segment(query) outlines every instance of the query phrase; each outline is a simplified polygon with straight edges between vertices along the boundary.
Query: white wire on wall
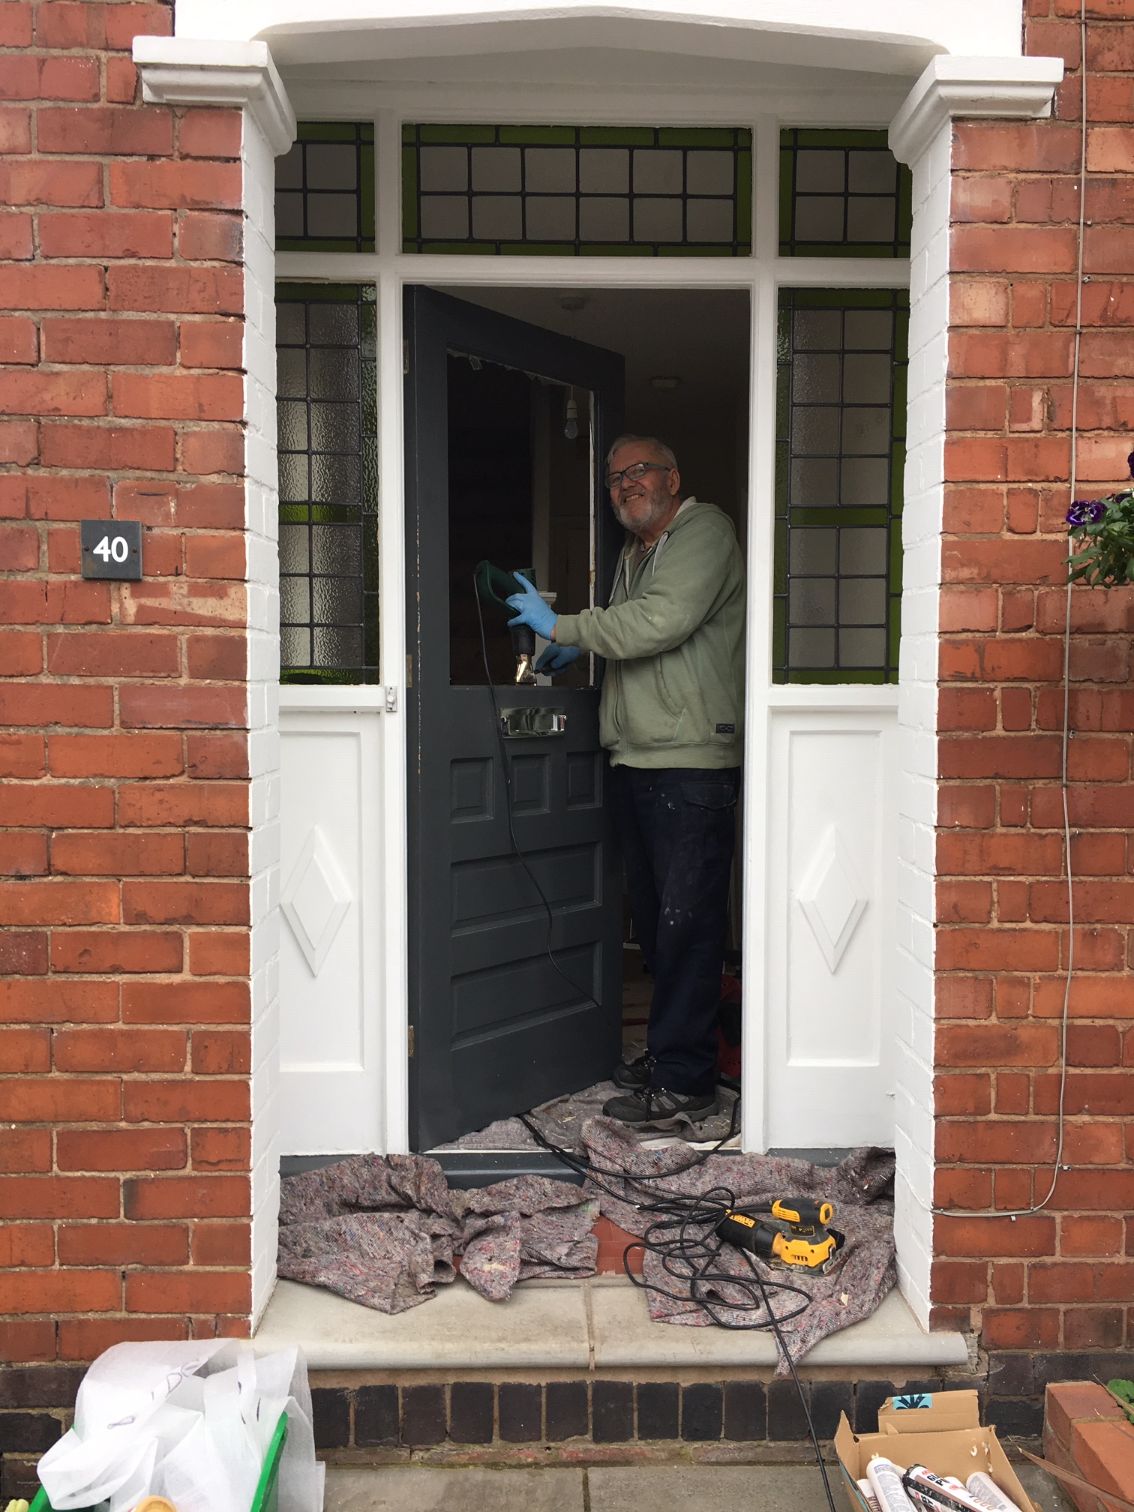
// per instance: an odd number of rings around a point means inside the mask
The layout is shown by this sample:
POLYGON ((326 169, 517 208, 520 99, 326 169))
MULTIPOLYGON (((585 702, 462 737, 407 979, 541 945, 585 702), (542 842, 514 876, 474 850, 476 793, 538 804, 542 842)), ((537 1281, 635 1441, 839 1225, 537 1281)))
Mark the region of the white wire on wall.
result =
MULTIPOLYGON (((1063 639, 1061 760, 1060 777, 1064 862, 1067 890, 1067 953, 1060 1025, 1059 1084, 1056 1143, 1049 1188, 1043 1198, 1027 1208, 978 1212, 966 1209, 931 1208, 934 1216, 1008 1218, 1028 1217, 1042 1210, 1053 1198, 1063 1165, 1068 1064, 1067 1049, 1075 952, 1074 881, 1071 850, 1072 840, 1069 809, 1070 657, 1073 582, 1067 579, 1063 639)), ((1087 133, 1087 33, 1086 0, 1080 0, 1080 142, 1075 319, 1073 342, 1070 432, 1069 501, 1074 502, 1077 489, 1078 414, 1084 275, 1085 206, 1087 133)))

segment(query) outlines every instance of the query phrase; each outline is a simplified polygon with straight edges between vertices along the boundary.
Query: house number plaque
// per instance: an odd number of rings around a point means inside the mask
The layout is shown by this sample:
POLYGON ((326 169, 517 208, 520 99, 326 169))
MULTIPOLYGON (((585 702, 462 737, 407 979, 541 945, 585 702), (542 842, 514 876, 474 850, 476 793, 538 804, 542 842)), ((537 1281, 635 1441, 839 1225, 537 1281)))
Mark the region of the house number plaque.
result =
POLYGON ((82 578, 137 580, 142 579, 141 523, 137 521, 84 520, 80 523, 82 578))

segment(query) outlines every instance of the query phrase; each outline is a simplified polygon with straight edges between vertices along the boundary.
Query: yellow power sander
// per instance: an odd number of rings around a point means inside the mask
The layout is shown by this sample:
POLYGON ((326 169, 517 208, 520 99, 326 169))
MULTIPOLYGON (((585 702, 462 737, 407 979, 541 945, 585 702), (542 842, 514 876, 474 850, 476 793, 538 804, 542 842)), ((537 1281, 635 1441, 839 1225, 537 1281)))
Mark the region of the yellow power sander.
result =
POLYGON ((770 1266, 819 1272, 825 1271, 845 1242, 845 1235, 829 1227, 835 1212, 830 1201, 805 1198, 777 1198, 768 1207, 758 1206, 728 1210, 716 1229, 717 1235, 725 1241, 754 1254, 770 1266))

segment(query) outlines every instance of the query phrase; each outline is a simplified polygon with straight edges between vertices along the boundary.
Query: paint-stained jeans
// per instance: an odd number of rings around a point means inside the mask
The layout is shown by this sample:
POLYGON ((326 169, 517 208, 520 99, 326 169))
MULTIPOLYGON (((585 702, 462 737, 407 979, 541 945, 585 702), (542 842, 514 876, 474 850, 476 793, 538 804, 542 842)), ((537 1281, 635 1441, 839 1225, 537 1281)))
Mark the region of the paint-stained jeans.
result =
POLYGON ((653 1083, 679 1093, 709 1092, 715 1087, 717 1050, 716 1029, 727 926, 727 907, 735 834, 735 812, 739 783, 739 769, 647 769, 619 766, 612 769, 616 813, 622 845, 628 895, 635 929, 654 982, 646 1048, 655 1059, 653 1083))

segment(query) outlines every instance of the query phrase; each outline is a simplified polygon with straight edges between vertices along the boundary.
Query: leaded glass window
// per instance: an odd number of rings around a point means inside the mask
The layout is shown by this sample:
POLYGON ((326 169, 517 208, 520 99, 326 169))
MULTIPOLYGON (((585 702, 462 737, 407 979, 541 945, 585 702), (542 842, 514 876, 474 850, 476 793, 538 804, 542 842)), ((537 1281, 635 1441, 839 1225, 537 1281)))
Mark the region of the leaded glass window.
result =
POLYGON ((403 127, 403 247, 406 252, 571 255, 749 255, 751 251, 751 132, 740 128, 662 128, 416 124, 403 127))
POLYGON ((378 508, 375 291, 372 286, 283 284, 277 285, 277 348, 281 642, 281 680, 290 683, 364 683, 378 681, 378 508))
POLYGON ((773 632, 773 679, 779 683, 884 683, 897 681, 902 559, 901 515, 905 438, 908 292, 895 290, 795 290, 781 290, 779 307, 773 632))
POLYGON ((334 252, 373 252, 375 247, 374 123, 328 122, 301 122, 293 148, 276 163, 276 250, 320 250, 334 252))
POLYGON ((885 131, 804 129, 792 128, 781 131, 780 162, 780 255, 904 257, 909 255, 912 208, 910 171, 890 153, 885 131))

